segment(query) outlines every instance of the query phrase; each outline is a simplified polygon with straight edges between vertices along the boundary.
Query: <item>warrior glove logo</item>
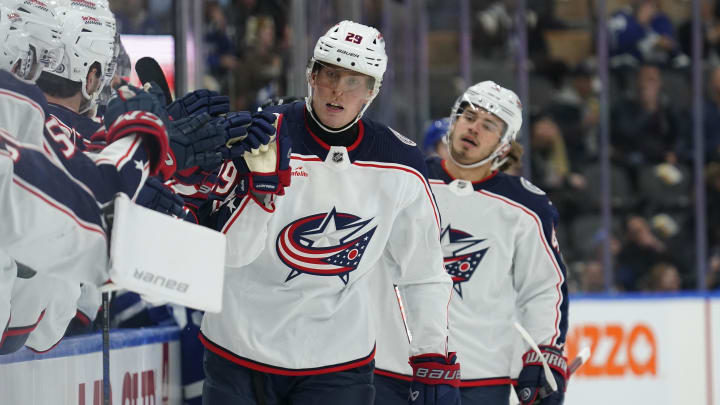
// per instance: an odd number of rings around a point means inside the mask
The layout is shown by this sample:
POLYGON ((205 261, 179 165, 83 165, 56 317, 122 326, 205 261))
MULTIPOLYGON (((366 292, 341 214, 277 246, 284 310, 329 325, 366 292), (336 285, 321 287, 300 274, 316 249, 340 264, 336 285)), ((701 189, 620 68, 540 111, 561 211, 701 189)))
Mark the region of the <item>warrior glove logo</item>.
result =
POLYGON ((277 237, 276 246, 277 252, 280 258, 291 270, 287 277, 286 282, 303 273, 316 276, 338 276, 346 285, 349 280, 349 273, 357 268, 375 231, 376 227, 370 225, 372 218, 365 220, 351 214, 337 212, 334 207, 329 213, 321 213, 308 216, 297 220, 284 227, 277 237))
POLYGON ((473 239, 472 235, 457 229, 452 229, 449 224, 442 230, 441 239, 445 269, 451 277, 453 282, 453 287, 462 299, 462 288, 461 283, 469 281, 489 248, 478 249, 478 245, 486 239, 473 239))

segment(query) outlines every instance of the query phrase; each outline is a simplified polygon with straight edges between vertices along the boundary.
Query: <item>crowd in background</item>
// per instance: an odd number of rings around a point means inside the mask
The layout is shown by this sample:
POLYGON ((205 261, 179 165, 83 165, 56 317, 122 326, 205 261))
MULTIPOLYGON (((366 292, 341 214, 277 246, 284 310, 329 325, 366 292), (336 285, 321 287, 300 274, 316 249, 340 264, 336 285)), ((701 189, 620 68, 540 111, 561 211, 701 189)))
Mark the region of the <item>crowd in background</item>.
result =
MULTIPOLYGON (((596 28, 558 17, 556 1, 527 0, 531 95, 528 127, 532 182, 547 192, 561 214, 558 236, 568 268, 569 285, 573 292, 600 292, 605 290, 602 256, 603 242, 610 237, 614 268, 614 291, 676 291, 696 288, 696 279, 692 117, 690 76, 691 24, 686 14, 681 20, 668 14, 661 0, 632 0, 611 2, 619 7, 609 11, 607 28, 610 63, 610 130, 612 233, 604 234, 600 217, 599 106, 599 85, 593 48, 588 56, 570 63, 554 54, 556 36, 546 33, 585 29, 594 37, 596 28)), ((289 0, 205 0, 204 9, 206 85, 230 96, 234 111, 254 109, 270 97, 286 96, 291 30, 288 19, 291 13, 289 0)), ((715 0, 704 0, 702 7, 702 34, 706 68, 704 104, 705 179, 708 214, 708 288, 720 288, 720 7, 715 0)), ((513 51, 515 1, 509 0, 471 0, 473 63, 497 62, 501 68, 513 51)), ((111 1, 122 33, 155 33, 172 30, 171 1, 111 1)), ((430 0, 426 7, 448 7, 430 0)), ((405 134, 421 142, 423 134, 405 134)), ((429 58, 437 51, 430 40, 429 58)), ((446 111, 432 112, 441 119, 446 111)), ((479 81, 495 77, 472 77, 479 81)), ((440 19, 443 13, 430 13, 440 19)), ((691 2, 683 2, 689 11, 691 2)))
MULTIPOLYGON (((577 292, 600 292, 605 290, 602 260, 602 244, 609 236, 614 268, 614 289, 618 291, 676 291, 696 288, 695 227, 693 161, 693 121, 691 97, 691 22, 687 17, 680 24, 674 23, 659 0, 635 0, 609 12, 607 25, 610 75, 610 140, 612 231, 608 236, 603 231, 600 215, 599 106, 599 85, 594 58, 588 57, 572 65, 552 58, 550 50, 554 46, 542 31, 571 29, 573 24, 557 19, 552 2, 528 2, 528 36, 535 45, 529 55, 534 69, 530 77, 531 88, 545 82, 543 89, 548 95, 534 102, 532 98, 529 125, 532 181, 549 194, 561 214, 559 238, 569 269, 570 288, 577 292)), ((720 287, 720 217, 718 213, 720 190, 720 10, 713 0, 702 1, 702 32, 706 70, 704 104, 705 179, 708 214, 708 286, 712 289, 720 287)), ((513 1, 495 1, 478 13, 478 25, 474 38, 485 39, 481 48, 488 58, 506 51, 507 43, 493 39, 498 32, 512 30, 513 1)), ((688 12, 692 3, 684 2, 688 12)))

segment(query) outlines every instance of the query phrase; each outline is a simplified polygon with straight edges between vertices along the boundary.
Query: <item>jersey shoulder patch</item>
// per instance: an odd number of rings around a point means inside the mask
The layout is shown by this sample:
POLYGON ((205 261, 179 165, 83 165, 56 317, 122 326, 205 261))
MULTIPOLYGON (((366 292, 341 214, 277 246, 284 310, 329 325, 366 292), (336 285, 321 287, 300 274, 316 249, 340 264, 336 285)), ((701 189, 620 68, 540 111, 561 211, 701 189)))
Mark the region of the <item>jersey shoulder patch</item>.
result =
POLYGON ((388 127, 393 134, 402 142, 407 145, 414 147, 418 145, 417 144, 408 138, 402 135, 390 127, 388 127))
POLYGON ((546 195, 546 193, 542 190, 523 177, 520 177, 520 182, 524 188, 532 193, 539 195, 546 195))

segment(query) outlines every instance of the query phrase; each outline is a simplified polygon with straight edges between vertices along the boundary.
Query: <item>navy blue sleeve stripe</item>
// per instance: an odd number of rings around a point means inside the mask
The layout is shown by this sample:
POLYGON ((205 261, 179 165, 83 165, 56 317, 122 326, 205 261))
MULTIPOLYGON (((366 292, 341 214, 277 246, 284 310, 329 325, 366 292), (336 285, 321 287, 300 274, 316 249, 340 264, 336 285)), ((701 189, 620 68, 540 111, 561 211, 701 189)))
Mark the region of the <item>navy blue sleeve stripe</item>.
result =
POLYGON ((58 167, 50 161, 48 157, 41 151, 9 141, 7 134, 0 130, 0 150, 4 150, 6 155, 13 156, 14 165, 13 182, 19 186, 53 207, 69 216, 84 228, 105 235, 100 216, 100 210, 94 197, 81 188, 58 167), (13 153, 8 152, 8 147, 14 149, 13 153))

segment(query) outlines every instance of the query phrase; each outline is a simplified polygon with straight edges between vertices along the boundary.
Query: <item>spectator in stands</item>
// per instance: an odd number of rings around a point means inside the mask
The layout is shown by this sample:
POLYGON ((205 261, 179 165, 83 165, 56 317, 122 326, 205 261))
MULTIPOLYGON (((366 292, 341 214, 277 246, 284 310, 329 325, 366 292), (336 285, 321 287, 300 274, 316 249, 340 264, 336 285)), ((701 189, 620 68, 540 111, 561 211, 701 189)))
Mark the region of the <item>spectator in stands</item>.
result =
POLYGON ((705 145, 706 160, 720 161, 720 65, 716 65, 711 68, 709 77, 708 90, 709 93, 706 99, 704 110, 704 123, 705 145))
MULTIPOLYGON (((706 161, 720 161, 720 64, 713 64, 708 71, 706 86, 707 92, 705 98, 703 112, 704 128, 704 149, 706 161)), ((682 135, 678 141, 678 151, 683 162, 690 164, 694 158, 694 146, 692 122, 692 105, 683 108, 683 116, 686 124, 681 133, 682 135)))
POLYGON ((611 141, 613 157, 617 162, 628 167, 634 181, 636 181, 636 169, 641 165, 649 163, 675 162, 677 158, 675 151, 680 126, 677 114, 668 101, 662 95, 662 77, 660 69, 655 65, 643 65, 638 70, 636 76, 636 85, 634 93, 620 100, 611 111, 611 141))
POLYGON ((720 246, 711 256, 709 262, 709 273, 707 279, 707 285, 709 290, 720 289, 720 246))
POLYGON ((242 60, 242 68, 234 71, 234 106, 236 110, 251 110, 267 99, 282 94, 281 85, 283 63, 275 43, 275 26, 273 18, 267 15, 250 17, 247 23, 247 32, 245 37, 248 48, 242 60))
POLYGON ((533 179, 534 183, 544 190, 555 190, 561 188, 564 184, 570 170, 569 163, 562 134, 559 127, 553 119, 548 116, 541 116, 532 122, 531 133, 531 156, 533 179))
POLYGON ((597 159, 597 129, 599 121, 599 98, 594 85, 595 75, 595 69, 589 61, 585 61, 572 68, 565 78, 560 88, 546 110, 553 118, 561 128, 566 145, 572 169, 580 171, 585 165, 597 159))
POLYGON ((579 265, 581 266, 580 273, 580 285, 579 287, 581 292, 590 293, 596 293, 605 291, 604 273, 602 263, 594 260, 591 260, 579 265))
POLYGON ((683 54, 677 41, 674 27, 670 19, 663 11, 658 0, 634 0, 632 4, 615 12, 608 22, 610 41, 611 67, 636 66, 642 63, 653 63, 676 67, 688 66, 689 58, 683 54))
POLYGON ((617 258, 616 282, 624 291, 634 291, 638 289, 638 281, 649 274, 651 268, 657 263, 666 259, 667 246, 653 234, 648 223, 643 217, 636 215, 631 215, 626 222, 626 227, 625 242, 617 258))
POLYGON ((117 26, 117 31, 123 34, 151 35, 166 34, 170 33, 167 24, 163 24, 150 13, 147 0, 114 0, 109 2, 111 9, 115 15, 117 26))
POLYGON ((204 42, 206 47, 208 72, 217 83, 214 87, 218 87, 222 94, 227 94, 228 88, 228 72, 234 70, 240 66, 239 59, 236 57, 233 44, 229 35, 227 21, 224 13, 217 1, 206 1, 204 11, 205 27, 204 42))
POLYGON ((717 207, 720 207, 720 162, 712 162, 707 165, 705 170, 706 190, 706 202, 708 209, 707 225, 709 233, 708 238, 710 247, 717 248, 720 253, 720 209, 717 207))
POLYGON ((585 189, 586 182, 583 176, 571 172, 569 161, 562 132, 556 122, 548 114, 535 119, 531 128, 531 158, 533 181, 541 188, 547 191, 559 190, 568 187, 574 189, 585 189))
POLYGON ((230 0, 228 6, 225 10, 229 24, 230 31, 229 32, 235 43, 234 48, 239 57, 243 57, 248 46, 245 35, 248 31, 248 23, 254 17, 262 15, 268 15, 272 17, 274 22, 275 36, 278 42, 284 42, 288 40, 287 29, 288 31, 287 21, 289 14, 289 0, 230 0))
MULTIPOLYGON (((715 64, 720 63, 720 8, 716 7, 716 0, 702 0, 701 5, 702 32, 703 50, 704 59, 705 58, 715 64)), ((688 55, 692 55, 692 19, 690 18, 679 27, 678 32, 678 37, 684 53, 688 55)))
MULTIPOLYGON (((501 59, 513 54, 514 50, 509 48, 517 42, 510 40, 514 29, 516 0, 497 0, 474 12, 475 20, 472 25, 474 29, 473 36, 473 45, 476 51, 486 57, 501 59)), ((544 65, 549 61, 548 46, 542 32, 557 25, 553 14, 554 2, 543 0, 528 0, 526 7, 526 21, 528 33, 527 35, 529 56, 535 67, 544 65)), ((470 2, 474 5, 483 2, 470 2)))
POLYGON ((644 286, 643 290, 658 292, 676 292, 681 290, 681 280, 680 275, 676 266, 667 262, 660 262, 652 266, 649 273, 643 282, 644 286))

